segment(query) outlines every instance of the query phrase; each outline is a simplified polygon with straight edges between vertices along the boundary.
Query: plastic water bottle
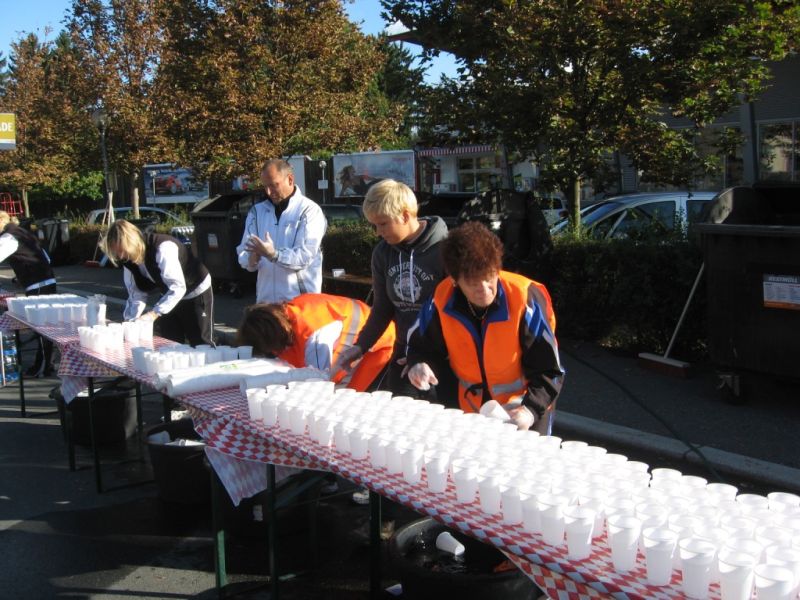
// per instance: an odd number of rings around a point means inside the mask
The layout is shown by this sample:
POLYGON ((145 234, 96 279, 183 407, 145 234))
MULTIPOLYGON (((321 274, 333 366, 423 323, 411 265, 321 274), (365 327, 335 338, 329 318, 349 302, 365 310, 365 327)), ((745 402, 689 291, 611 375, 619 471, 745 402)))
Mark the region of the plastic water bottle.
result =
POLYGON ((18 358, 15 336, 9 335, 3 335, 2 339, 3 357, 2 355, 3 362, 4 374, 3 383, 5 384, 17 381, 19 379, 18 358))

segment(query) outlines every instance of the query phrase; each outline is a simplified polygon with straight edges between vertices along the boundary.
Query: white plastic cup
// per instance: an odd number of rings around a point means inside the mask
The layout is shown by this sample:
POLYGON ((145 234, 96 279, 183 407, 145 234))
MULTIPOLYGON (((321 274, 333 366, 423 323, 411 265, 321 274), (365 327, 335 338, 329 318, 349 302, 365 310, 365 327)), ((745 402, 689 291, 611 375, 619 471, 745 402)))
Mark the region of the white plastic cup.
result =
POLYGON ((492 515, 501 513, 501 501, 500 478, 495 475, 487 475, 479 479, 479 500, 481 509, 484 513, 492 515))
POLYGON ((444 531, 437 536, 435 544, 436 544, 436 548, 444 552, 452 553, 453 555, 458 556, 464 553, 465 549, 464 545, 455 538, 450 532, 444 531))
POLYGON ((595 511, 583 506, 572 505, 564 508, 564 518, 568 552, 568 558, 575 560, 583 560, 589 557, 591 553, 591 544, 595 521, 595 511))
POLYGON ((538 500, 537 496, 533 494, 527 495, 521 491, 520 493, 522 516, 522 527, 527 532, 541 534, 541 521, 538 500))
POLYGON ((237 348, 229 346, 223 345, 216 348, 222 352, 222 361, 226 362, 229 361, 233 361, 238 359, 238 352, 237 348))
POLYGON ((356 460, 364 460, 368 458, 369 440, 369 436, 365 432, 355 429, 350 432, 349 441, 351 457, 356 460))
POLYGON ((773 564, 791 569, 794 576, 794 595, 796 596, 800 590, 800 548, 795 548, 777 545, 773 545, 765 548, 765 562, 768 564, 773 564))
POLYGON ((373 467, 386 467, 386 451, 388 444, 387 440, 380 434, 376 434, 370 438, 368 445, 369 447, 370 463, 373 467))
POLYGON ((145 347, 135 347, 131 349, 131 353, 134 367, 138 372, 146 373, 147 368, 147 364, 145 360, 145 352, 149 352, 149 349, 145 347))
POLYGON ((523 522, 522 500, 519 488, 514 485, 510 485, 501 492, 502 519, 504 523, 511 524, 519 524, 523 522))
POLYGON ((237 354, 239 359, 246 360, 252 359, 253 355, 253 346, 237 346, 237 354))
POLYGON ((262 408, 262 396, 259 394, 260 390, 257 389, 253 390, 249 390, 246 392, 248 405, 249 416, 251 420, 260 421, 263 419, 262 408))
POLYGON ((459 469, 454 471, 453 476, 456 492, 456 501, 462 504, 468 504, 474 502, 476 494, 478 490, 478 483, 475 468, 470 465, 464 465, 459 469))
POLYGON ((427 483, 429 491, 435 493, 442 493, 447 489, 448 479, 448 468, 437 469, 434 465, 433 467, 426 465, 426 469, 427 483))
POLYGON ((188 352, 190 362, 190 366, 195 367, 204 366, 205 364, 206 356, 205 352, 196 350, 194 351, 188 352))
POLYGON ((203 350, 206 356, 205 363, 207 365, 213 364, 222 361, 222 351, 216 348, 208 348, 203 350))
POLYGON ((139 342, 151 342, 153 339, 153 321, 149 319, 141 319, 137 321, 138 326, 139 342))
POLYGON ((756 561, 752 555, 723 547, 719 554, 718 564, 719 568, 721 600, 750 600, 752 595, 754 583, 754 569, 756 561))
POLYGON ((675 551, 678 537, 675 532, 665 527, 647 527, 642 532, 645 554, 645 559, 648 585, 663 586, 668 585, 671 579, 673 568, 673 555, 675 551))
POLYGON ((778 565, 762 563, 757 565, 754 570, 754 580, 758 600, 791 600, 795 595, 794 575, 791 569, 778 565))
POLYGON ((416 484, 420 482, 421 478, 423 459, 423 446, 418 444, 414 444, 403 450, 401 454, 402 471, 405 481, 410 484, 416 484))
POLYGON ((261 406, 262 414, 262 420, 265 426, 272 427, 276 425, 278 418, 278 401, 274 398, 266 397, 262 402, 261 406))
POLYGON ((709 587, 711 582, 712 566, 716 558, 717 548, 712 542, 695 537, 688 537, 680 540, 678 553, 681 561, 682 585, 683 593, 689 598, 702 600, 708 597, 709 587))
POLYGON ((614 569, 618 572, 625 572, 633 570, 636 566, 638 550, 638 544, 641 528, 641 520, 631 514, 621 512, 609 516, 607 520, 608 537, 614 569))
POLYGON ((565 495, 546 492, 537 496, 541 529, 544 542, 552 546, 557 546, 563 544, 565 532, 564 510, 569 503, 569 497, 565 495))

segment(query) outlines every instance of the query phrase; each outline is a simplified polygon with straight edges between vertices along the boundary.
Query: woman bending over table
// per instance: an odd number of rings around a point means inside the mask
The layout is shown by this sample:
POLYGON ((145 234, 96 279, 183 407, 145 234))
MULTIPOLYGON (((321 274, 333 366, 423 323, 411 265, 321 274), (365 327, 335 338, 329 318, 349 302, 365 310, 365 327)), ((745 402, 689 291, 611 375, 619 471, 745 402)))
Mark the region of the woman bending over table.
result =
POLYGON ((502 270, 503 243, 481 223, 469 222, 452 230, 442 244, 444 267, 449 277, 439 283, 432 297, 423 305, 416 323, 409 332, 408 377, 414 386, 423 390, 438 383, 437 373, 449 363, 458 380, 458 397, 460 408, 466 412, 478 412, 484 403, 492 399, 503 405, 512 421, 521 429, 532 428, 543 434, 549 434, 557 397, 562 387, 564 372, 560 363, 555 331, 555 319, 549 294, 544 285, 517 274, 502 270))
MULTIPOLYGON (((324 371, 329 371, 343 349, 350 346, 371 312, 369 306, 359 300, 327 294, 310 293, 301 295, 285 303, 258 304, 248 307, 237 333, 238 344, 253 346, 254 355, 281 358, 296 367, 312 366, 324 371)), ((358 361, 350 372, 342 370, 332 374, 333 381, 360 391, 366 391, 384 370, 391 357, 395 340, 395 326, 391 323, 380 338, 358 361)))
POLYGON ((207 344, 213 345, 213 294, 211 277, 205 266, 182 244, 172 236, 155 233, 144 234, 139 228, 127 221, 121 219, 112 223, 100 246, 112 262, 123 266, 124 283, 129 295, 124 311, 124 320, 147 319, 157 322, 158 331, 162 337, 182 343, 187 342, 192 345, 207 344), (146 310, 148 293, 153 291, 161 292, 161 297, 150 310, 146 310))

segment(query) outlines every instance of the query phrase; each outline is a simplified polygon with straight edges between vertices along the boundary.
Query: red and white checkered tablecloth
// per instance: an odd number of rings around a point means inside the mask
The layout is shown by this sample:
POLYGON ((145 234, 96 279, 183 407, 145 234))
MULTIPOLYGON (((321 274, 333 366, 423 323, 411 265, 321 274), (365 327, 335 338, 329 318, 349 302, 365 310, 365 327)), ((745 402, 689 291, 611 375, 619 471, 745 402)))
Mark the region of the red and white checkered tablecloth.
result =
POLYGON ((0 290, 0 309, 7 309, 7 299, 12 298, 17 296, 17 294, 13 292, 8 292, 0 290))
POLYGON ((27 329, 32 327, 20 319, 5 311, 0 317, 0 330, 8 332, 11 331, 27 329))
MULTIPOLYGON (((408 484, 400 474, 389 474, 384 468, 373 468, 368 460, 354 460, 350 455, 317 445, 308 436, 298 436, 283 428, 266 426, 249 420, 247 403, 238 390, 232 388, 184 396, 180 399, 193 417, 198 431, 214 454, 226 455, 234 462, 243 463, 238 467, 228 464, 220 476, 232 496, 262 491, 266 481, 253 476, 250 466, 275 461, 280 464, 333 471, 352 481, 366 486, 384 496, 431 516, 445 524, 486 542, 515 557, 514 561, 552 598, 574 599, 611 597, 621 599, 654 600, 684 597, 680 588, 680 576, 676 571, 669 586, 657 587, 647 585, 643 559, 633 572, 617 573, 613 568, 609 547, 605 536, 594 540, 592 555, 586 560, 577 562, 568 560, 566 544, 556 547, 545 544, 540 536, 526 532, 521 525, 505 525, 500 517, 484 514, 477 501, 467 505, 457 503, 453 482, 442 494, 428 492, 425 474, 419 484, 408 484)), ((719 588, 713 585, 708 598, 719 598, 719 588)))
MULTIPOLYGON (((155 377, 138 370, 134 367, 131 349, 142 344, 131 344, 125 341, 123 348, 100 353, 82 347, 76 342, 62 351, 62 357, 59 375, 62 379, 62 395, 67 403, 89 385, 86 381, 86 377, 110 377, 124 375, 154 388, 155 382, 155 377)), ((174 341, 155 336, 151 347, 156 349, 169 345, 175 345, 174 341)))

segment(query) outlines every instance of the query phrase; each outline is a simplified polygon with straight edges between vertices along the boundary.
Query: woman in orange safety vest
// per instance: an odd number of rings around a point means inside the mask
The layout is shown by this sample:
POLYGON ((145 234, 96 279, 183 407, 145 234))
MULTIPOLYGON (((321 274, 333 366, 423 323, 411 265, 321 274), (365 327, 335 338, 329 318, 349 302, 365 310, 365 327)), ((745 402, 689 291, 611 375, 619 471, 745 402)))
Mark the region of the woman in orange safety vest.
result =
MULTIPOLYGON (((359 300, 327 294, 310 293, 301 295, 288 302, 269 304, 258 304, 248 307, 237 333, 238 344, 253 346, 254 355, 278 357, 296 367, 312 366, 327 371, 335 361, 342 349, 351 346, 370 313, 369 306, 359 300)), ((343 371, 334 374, 332 380, 359 391, 366 391, 370 385, 382 372, 391 357, 395 338, 395 332, 393 324, 361 359, 350 374, 343 371)))
POLYGON ((469 222, 450 232, 442 247, 442 255, 449 278, 441 282, 423 307, 409 335, 409 379, 419 390, 438 384, 437 371, 448 363, 459 380, 458 406, 466 412, 479 412, 484 401, 495 400, 505 407, 511 420, 524 430, 532 427, 544 435, 550 432, 555 403, 562 386, 564 373, 560 363, 555 332, 555 319, 549 294, 544 285, 517 274, 501 270, 503 250, 502 242, 481 223, 469 222))

